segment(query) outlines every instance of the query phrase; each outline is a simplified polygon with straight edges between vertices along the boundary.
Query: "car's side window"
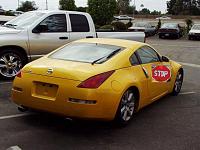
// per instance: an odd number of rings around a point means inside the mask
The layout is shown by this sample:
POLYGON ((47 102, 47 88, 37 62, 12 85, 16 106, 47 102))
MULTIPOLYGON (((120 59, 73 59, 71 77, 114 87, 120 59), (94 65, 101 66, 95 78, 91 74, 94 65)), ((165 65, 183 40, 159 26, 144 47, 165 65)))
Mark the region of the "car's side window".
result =
POLYGON ((140 64, 140 63, 135 53, 130 57, 130 61, 131 65, 135 66, 140 64))
POLYGON ((54 14, 56 15, 52 15, 48 17, 40 23, 40 25, 44 24, 48 26, 48 30, 45 32, 67 32, 67 26, 66 15, 64 14, 54 14))
POLYGON ((140 59, 142 64, 145 64, 155 62, 159 62, 160 60, 160 58, 157 52, 151 48, 147 46, 145 46, 143 47, 138 50, 137 51, 137 55, 138 55, 140 59))
POLYGON ((85 15, 75 14, 70 14, 69 16, 70 18, 72 30, 72 32, 89 32, 90 30, 88 21, 85 15))

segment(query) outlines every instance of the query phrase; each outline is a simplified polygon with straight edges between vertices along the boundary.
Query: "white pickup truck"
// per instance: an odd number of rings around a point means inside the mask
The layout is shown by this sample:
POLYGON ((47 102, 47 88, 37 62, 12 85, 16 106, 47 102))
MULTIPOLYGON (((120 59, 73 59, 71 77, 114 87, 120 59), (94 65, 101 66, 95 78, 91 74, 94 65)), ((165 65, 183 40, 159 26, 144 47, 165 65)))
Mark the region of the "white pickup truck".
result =
POLYGON ((40 57, 65 44, 70 42, 76 40, 83 38, 98 38, 96 37, 105 38, 116 38, 132 40, 143 42, 145 42, 145 34, 141 32, 103 32, 97 33, 91 16, 87 13, 68 11, 31 11, 13 19, 0 27, 0 78, 4 78, 9 79, 13 78, 24 65, 28 62, 35 59, 40 57))

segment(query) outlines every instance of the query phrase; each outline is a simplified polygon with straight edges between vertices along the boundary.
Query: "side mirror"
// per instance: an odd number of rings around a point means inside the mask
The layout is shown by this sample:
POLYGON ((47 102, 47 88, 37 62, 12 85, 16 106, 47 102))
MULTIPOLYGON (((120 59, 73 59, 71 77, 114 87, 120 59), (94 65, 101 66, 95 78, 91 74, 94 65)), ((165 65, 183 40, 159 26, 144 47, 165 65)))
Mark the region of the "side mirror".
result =
POLYGON ((32 33, 38 33, 47 32, 48 30, 48 26, 45 24, 41 24, 37 26, 33 29, 32 33))
POLYGON ((162 56, 162 61, 165 62, 169 62, 169 58, 165 56, 162 56))

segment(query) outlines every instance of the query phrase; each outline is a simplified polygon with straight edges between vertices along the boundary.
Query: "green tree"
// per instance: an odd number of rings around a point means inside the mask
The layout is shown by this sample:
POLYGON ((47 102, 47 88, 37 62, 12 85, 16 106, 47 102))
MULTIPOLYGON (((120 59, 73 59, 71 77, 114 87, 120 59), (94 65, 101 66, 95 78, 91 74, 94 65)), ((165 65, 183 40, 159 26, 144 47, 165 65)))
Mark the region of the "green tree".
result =
POLYGON ((75 11, 76 9, 75 0, 59 0, 60 10, 64 10, 75 11))
POLYGON ((110 24, 110 23, 112 20, 116 10, 116 0, 88 0, 88 11, 91 15, 95 23, 96 24, 101 25, 110 24))
POLYGON ((169 0, 167 3, 167 8, 168 14, 179 15, 200 15, 200 0, 169 0))
POLYGON ((131 0, 117 0, 117 5, 119 12, 119 14, 127 14, 129 9, 130 3, 131 0))
POLYGON ((139 14, 144 15, 149 15, 151 13, 149 9, 145 8, 143 8, 139 13, 139 14))
POLYGON ((34 1, 24 1, 26 2, 21 2, 21 4, 19 8, 17 8, 17 11, 21 11, 25 12, 35 10, 39 9, 38 8, 35 3, 34 1))
POLYGON ((161 15, 161 11, 157 11, 155 10, 150 13, 152 15, 161 15))
POLYGON ((87 7, 78 7, 77 6, 76 11, 83 12, 87 12, 87 7))

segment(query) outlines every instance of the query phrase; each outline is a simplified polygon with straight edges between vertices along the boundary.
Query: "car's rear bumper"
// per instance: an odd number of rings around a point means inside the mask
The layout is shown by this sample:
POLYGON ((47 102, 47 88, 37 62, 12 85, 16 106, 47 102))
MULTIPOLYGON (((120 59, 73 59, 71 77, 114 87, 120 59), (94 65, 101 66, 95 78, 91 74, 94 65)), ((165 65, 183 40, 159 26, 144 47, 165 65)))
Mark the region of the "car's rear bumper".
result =
POLYGON ((190 39, 200 39, 200 34, 195 34, 193 35, 188 35, 190 39))
POLYGON ((120 100, 121 94, 113 90, 111 85, 109 86, 97 89, 82 89, 77 87, 80 83, 80 81, 76 81, 56 78, 44 77, 45 76, 40 77, 37 75, 33 75, 30 77, 23 75, 23 79, 17 77, 14 81, 12 91, 12 98, 14 102, 18 105, 38 110, 40 110, 61 115, 68 117, 83 118, 88 119, 109 120, 113 120, 117 111, 120 100), (35 84, 35 80, 38 83, 49 83, 53 85, 58 85, 57 92, 51 91, 50 90, 51 94, 48 94, 48 90, 41 90, 38 92, 42 91, 39 95, 36 91, 37 85, 35 84))
POLYGON ((179 33, 165 32, 159 32, 159 34, 158 32, 159 36, 168 37, 176 37, 180 34, 179 33))

